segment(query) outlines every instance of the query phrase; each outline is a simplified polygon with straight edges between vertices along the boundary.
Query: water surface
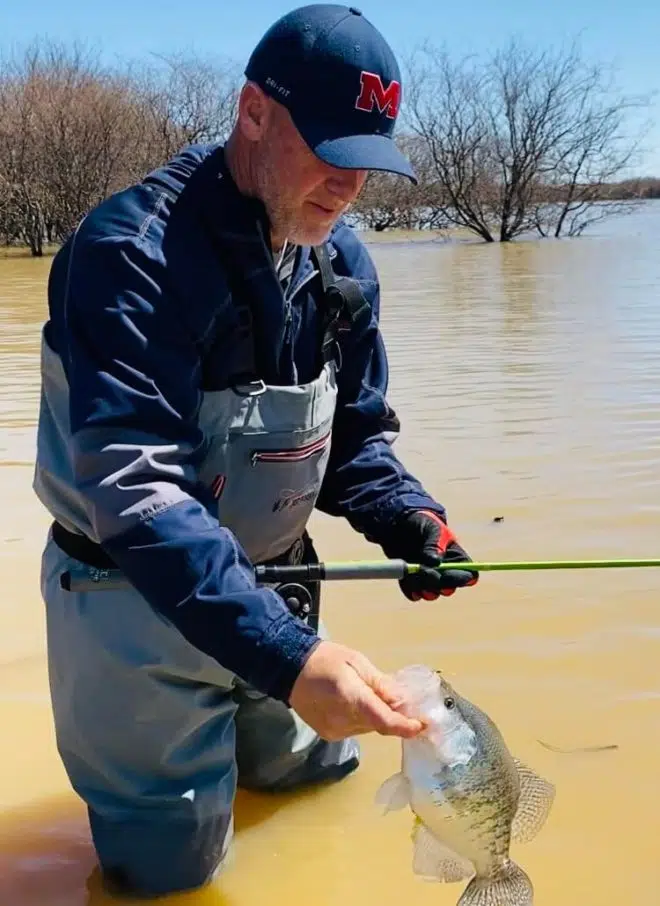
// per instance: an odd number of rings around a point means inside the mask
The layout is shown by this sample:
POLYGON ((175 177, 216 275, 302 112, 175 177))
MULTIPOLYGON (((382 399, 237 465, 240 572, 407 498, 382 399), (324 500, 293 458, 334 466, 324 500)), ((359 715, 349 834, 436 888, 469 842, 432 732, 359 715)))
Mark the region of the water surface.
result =
MULTIPOLYGON (((382 324, 390 355, 391 399, 404 425, 397 449, 407 465, 448 508, 452 525, 473 557, 481 559, 653 557, 660 553, 660 204, 652 203, 630 218, 599 226, 579 241, 522 242, 509 246, 375 240, 369 245, 382 279, 382 324)), ((660 719, 660 570, 484 574, 479 586, 446 602, 410 604, 389 581, 326 586, 324 616, 335 638, 364 650, 384 670, 421 660, 445 670, 463 693, 489 711, 515 753, 557 784, 557 800, 548 823, 536 841, 513 851, 536 885, 536 906, 606 906, 657 902, 660 879, 657 850, 660 797, 657 778, 660 719), (537 740, 562 748, 617 744, 614 750, 571 755, 548 751, 537 740)), ((112 902, 99 890, 83 807, 71 792, 58 758, 47 697, 43 615, 38 586, 39 555, 48 519, 31 492, 38 382, 38 332, 45 313, 45 291, 50 259, 0 258, 0 568, 4 591, 0 603, 0 719, 4 728, 0 778, 0 902, 5 906, 92 906, 112 902)), ((363 767, 341 786, 294 798, 238 796, 236 860, 215 888, 163 902, 201 906, 278 906, 292 903, 454 906, 464 885, 439 886, 414 879, 410 871, 410 816, 401 812, 382 818, 371 802, 379 783, 398 767, 398 743, 376 737, 365 740, 363 767)), ((341 523, 317 517, 313 531, 325 559, 372 557, 378 552, 341 523)))

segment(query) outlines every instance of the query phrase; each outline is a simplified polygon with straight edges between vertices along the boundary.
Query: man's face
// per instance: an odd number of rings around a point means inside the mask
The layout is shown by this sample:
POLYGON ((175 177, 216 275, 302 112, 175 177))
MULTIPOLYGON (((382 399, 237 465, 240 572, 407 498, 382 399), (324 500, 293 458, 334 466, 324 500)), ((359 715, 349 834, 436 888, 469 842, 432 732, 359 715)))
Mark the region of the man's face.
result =
POLYGON ((356 198, 364 185, 368 171, 338 169, 319 160, 308 147, 295 127, 287 109, 267 98, 269 107, 262 137, 258 147, 258 165, 256 174, 260 196, 266 207, 274 236, 281 242, 286 238, 297 244, 310 245, 318 244, 326 240, 334 224, 356 198))

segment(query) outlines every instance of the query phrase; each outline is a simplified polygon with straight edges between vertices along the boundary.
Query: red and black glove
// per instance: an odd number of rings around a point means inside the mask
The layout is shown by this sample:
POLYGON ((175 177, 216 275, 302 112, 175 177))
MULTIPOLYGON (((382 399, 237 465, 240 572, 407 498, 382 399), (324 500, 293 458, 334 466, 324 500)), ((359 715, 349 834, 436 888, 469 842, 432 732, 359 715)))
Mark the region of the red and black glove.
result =
POLYGON ((479 573, 465 570, 438 570, 431 567, 452 561, 471 561, 470 557, 460 545, 453 533, 438 514, 428 510, 415 510, 402 515, 388 531, 386 539, 379 541, 386 557, 402 559, 409 563, 417 563, 426 568, 403 578, 399 583, 403 593, 409 600, 416 601, 420 599, 435 600, 441 595, 446 596, 453 595, 457 588, 476 585, 479 573))

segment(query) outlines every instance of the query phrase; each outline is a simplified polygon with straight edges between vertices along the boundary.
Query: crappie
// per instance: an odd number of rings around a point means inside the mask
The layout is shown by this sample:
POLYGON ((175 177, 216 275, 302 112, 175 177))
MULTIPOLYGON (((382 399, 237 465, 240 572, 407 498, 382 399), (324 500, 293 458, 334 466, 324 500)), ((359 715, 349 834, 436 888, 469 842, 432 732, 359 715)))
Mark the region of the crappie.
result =
POLYGON ((531 841, 545 823, 554 799, 555 788, 511 755, 497 727, 484 712, 458 694, 437 671, 415 664, 393 675, 407 696, 400 710, 410 716, 421 716, 427 724, 423 732, 413 739, 402 740, 401 770, 382 783, 375 800, 388 811, 409 806, 415 816, 413 828, 413 873, 438 881, 453 882, 471 879, 459 900, 457 906, 533 906, 533 886, 528 876, 509 856, 510 843, 531 841))

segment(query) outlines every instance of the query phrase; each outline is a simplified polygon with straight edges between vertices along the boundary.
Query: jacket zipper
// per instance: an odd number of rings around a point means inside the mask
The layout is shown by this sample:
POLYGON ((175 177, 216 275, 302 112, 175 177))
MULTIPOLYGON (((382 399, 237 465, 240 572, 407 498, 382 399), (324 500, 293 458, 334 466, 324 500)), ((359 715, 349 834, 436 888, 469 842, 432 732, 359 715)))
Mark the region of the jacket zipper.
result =
POLYGON ((291 355, 291 365, 293 369, 294 379, 297 383, 297 370, 293 361, 292 334, 292 326, 293 316, 292 311, 294 298, 300 290, 315 277, 318 272, 317 268, 313 268, 310 274, 308 274, 290 295, 288 290, 284 297, 285 307, 284 332, 284 347, 290 346, 291 355))
POLYGON ((304 286, 308 283, 318 274, 318 270, 314 268, 311 273, 306 276, 290 295, 286 296, 286 300, 290 308, 293 298, 304 288, 304 286))

